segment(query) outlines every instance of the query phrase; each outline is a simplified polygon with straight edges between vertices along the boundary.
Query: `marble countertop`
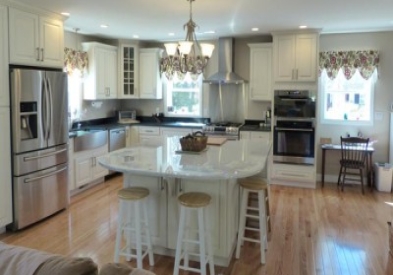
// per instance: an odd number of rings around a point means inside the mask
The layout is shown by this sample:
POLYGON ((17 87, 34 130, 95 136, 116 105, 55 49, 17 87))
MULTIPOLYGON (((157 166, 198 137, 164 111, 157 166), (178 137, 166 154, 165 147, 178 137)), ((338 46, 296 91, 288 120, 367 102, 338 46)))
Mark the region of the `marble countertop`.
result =
POLYGON ((233 178, 239 178, 251 176, 257 174, 265 167, 271 146, 270 142, 265 142, 254 140, 227 141, 222 146, 208 145, 205 151, 198 153, 191 153, 179 152, 180 148, 179 137, 165 137, 153 144, 145 145, 136 145, 111 152, 98 158, 98 162, 106 168, 125 173, 131 173, 141 175, 174 178, 188 178, 210 180, 221 180, 233 178))

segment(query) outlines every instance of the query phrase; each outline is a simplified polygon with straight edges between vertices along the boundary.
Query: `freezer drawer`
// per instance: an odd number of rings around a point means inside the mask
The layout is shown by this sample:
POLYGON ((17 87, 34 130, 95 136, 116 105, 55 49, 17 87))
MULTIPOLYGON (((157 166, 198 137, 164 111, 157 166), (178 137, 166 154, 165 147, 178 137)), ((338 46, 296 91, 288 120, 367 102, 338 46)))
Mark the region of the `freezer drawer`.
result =
POLYGON ((62 164, 42 171, 19 177, 13 177, 13 183, 14 191, 13 195, 14 217, 14 222, 12 226, 13 230, 21 229, 53 214, 67 207, 69 203, 68 188, 68 168, 67 164, 62 164))
POLYGON ((68 157, 67 144, 63 144, 65 145, 56 146, 48 149, 30 152, 17 155, 13 155, 14 163, 13 176, 19 176, 24 175, 38 171, 46 169, 50 167, 68 162, 68 157))

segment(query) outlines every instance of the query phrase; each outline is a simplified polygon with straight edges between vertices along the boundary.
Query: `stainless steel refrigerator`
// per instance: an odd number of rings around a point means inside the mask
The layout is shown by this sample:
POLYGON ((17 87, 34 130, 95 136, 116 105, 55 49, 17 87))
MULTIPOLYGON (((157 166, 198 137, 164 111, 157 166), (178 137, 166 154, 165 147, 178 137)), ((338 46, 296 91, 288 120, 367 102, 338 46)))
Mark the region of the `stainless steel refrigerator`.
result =
POLYGON ((68 134, 67 111, 68 107, 67 96, 67 77, 64 72, 58 71, 10 67, 11 116, 12 140, 13 186, 13 211, 14 221, 10 228, 14 230, 23 228, 47 217, 67 207, 69 202, 68 189, 68 156, 67 152, 68 140, 68 134))

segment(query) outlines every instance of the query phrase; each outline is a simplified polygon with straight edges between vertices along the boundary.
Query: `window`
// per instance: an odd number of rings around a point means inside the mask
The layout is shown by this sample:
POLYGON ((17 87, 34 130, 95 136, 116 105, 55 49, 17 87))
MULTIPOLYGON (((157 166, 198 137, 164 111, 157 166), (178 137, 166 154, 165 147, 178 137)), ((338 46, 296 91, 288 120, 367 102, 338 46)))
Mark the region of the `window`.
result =
POLYGON ((374 71, 370 78, 366 80, 360 74, 357 70, 349 80, 347 80, 341 68, 334 79, 330 79, 325 70, 322 71, 320 79, 320 97, 321 123, 330 124, 361 125, 372 125, 373 121, 374 85, 377 77, 377 70, 374 71))
POLYGON ((188 72, 182 80, 181 80, 175 75, 172 80, 166 80, 166 116, 201 117, 202 115, 202 74, 199 75, 196 80, 192 79, 188 72))

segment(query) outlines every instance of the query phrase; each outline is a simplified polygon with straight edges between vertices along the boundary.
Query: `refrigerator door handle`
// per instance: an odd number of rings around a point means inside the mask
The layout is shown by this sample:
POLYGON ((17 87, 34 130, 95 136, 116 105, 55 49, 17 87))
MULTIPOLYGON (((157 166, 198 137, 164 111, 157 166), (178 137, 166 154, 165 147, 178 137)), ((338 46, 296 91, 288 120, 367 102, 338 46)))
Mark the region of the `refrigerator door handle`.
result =
POLYGON ((46 154, 45 154, 38 156, 28 157, 24 157, 24 161, 29 161, 38 159, 47 157, 56 155, 57 154, 67 151, 67 149, 62 149, 60 150, 46 154))
POLYGON ((48 173, 44 175, 32 178, 27 178, 23 181, 26 183, 32 182, 35 181, 48 177, 55 175, 67 169, 67 165, 66 167, 60 169, 53 172, 48 173))
POLYGON ((49 114, 48 119, 48 128, 47 139, 49 139, 51 132, 52 131, 51 126, 53 122, 53 104, 52 89, 50 81, 47 77, 46 79, 47 83, 47 89, 49 97, 48 98, 48 104, 47 109, 49 114))
POLYGON ((46 119, 47 114, 46 113, 46 88, 45 81, 43 78, 41 85, 41 118, 42 130, 43 138, 46 139, 46 119))

